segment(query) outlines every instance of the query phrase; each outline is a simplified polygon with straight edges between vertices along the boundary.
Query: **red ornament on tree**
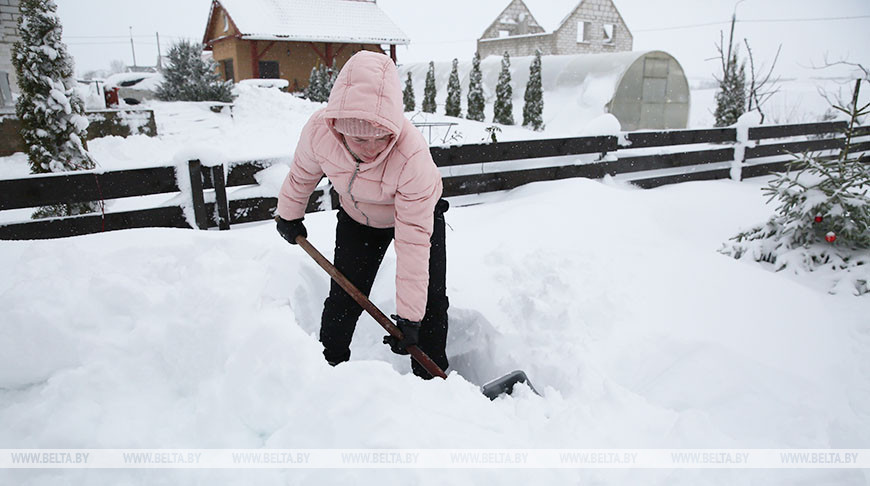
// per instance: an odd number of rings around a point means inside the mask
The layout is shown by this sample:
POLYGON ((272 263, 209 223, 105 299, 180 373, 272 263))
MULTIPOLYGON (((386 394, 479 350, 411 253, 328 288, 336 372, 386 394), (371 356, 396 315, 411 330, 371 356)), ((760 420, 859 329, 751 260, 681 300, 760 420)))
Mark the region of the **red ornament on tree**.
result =
POLYGON ((826 234, 825 239, 827 242, 832 243, 836 240, 836 236, 835 233, 831 232, 830 232, 826 234))
POLYGON ((815 215, 814 221, 817 223, 821 223, 823 221, 823 217, 821 215, 817 215, 816 217, 815 215))

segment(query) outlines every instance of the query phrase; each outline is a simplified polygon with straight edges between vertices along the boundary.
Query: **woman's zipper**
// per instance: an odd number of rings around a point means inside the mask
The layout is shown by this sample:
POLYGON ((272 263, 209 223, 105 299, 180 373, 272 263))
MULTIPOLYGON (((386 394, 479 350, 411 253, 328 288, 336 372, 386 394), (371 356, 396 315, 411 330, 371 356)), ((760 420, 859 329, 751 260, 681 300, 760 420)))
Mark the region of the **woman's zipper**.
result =
POLYGON ((367 226, 371 225, 368 216, 358 207, 358 201, 354 197, 352 193, 352 187, 355 180, 358 174, 360 168, 361 160, 354 156, 356 163, 355 169, 353 174, 349 182, 348 187, 348 193, 353 203, 355 208, 365 217, 367 226))

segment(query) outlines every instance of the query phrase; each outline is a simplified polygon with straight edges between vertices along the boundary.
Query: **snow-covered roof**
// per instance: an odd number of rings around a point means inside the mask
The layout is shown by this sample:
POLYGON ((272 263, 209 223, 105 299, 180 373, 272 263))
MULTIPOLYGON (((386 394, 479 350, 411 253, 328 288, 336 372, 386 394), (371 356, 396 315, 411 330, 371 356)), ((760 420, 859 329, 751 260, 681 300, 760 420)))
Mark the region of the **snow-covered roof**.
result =
POLYGON ((364 0, 217 0, 227 13, 245 39, 326 42, 342 42, 372 44, 407 44, 411 42, 407 36, 378 6, 374 1, 364 0))

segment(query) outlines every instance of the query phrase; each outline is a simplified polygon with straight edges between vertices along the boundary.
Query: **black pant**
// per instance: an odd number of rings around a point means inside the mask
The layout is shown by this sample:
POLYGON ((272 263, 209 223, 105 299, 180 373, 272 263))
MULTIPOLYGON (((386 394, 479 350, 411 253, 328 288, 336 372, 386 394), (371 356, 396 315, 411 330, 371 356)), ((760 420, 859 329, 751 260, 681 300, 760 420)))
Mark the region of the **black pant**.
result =
MULTIPOLYGON (((445 199, 440 199, 435 207, 433 233, 430 240, 429 277, 427 305, 420 333, 418 346, 444 371, 448 366, 446 351, 449 300, 446 295, 446 274, 445 213, 450 206, 445 199)), ((378 270, 387 249, 394 237, 394 228, 379 229, 363 225, 355 221, 340 208, 337 215, 336 240, 334 264, 363 294, 369 295, 378 270)), ((325 301, 321 324, 320 340, 324 346, 323 353, 328 362, 336 364, 350 359, 350 345, 357 321, 363 310, 336 282, 332 280, 329 295, 325 301)), ((412 369, 415 375, 428 379, 432 376, 412 358, 412 369)))

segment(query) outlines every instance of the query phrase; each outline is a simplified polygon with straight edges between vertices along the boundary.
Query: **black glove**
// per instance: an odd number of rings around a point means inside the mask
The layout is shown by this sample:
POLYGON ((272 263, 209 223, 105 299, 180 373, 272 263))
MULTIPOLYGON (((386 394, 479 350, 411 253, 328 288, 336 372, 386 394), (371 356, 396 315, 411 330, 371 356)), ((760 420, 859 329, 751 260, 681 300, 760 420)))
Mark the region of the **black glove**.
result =
POLYGON ((410 321, 395 315, 391 315, 391 318, 395 320, 397 326, 403 335, 403 339, 400 340, 391 335, 386 336, 382 339, 384 344, 388 344, 393 352, 400 355, 408 355, 409 353, 406 349, 407 346, 417 345, 419 337, 419 333, 421 326, 421 322, 410 321))
POLYGON ((296 236, 302 236, 307 238, 307 232, 305 227, 303 224, 303 218, 296 219, 288 221, 276 215, 277 226, 277 230, 282 237, 290 243, 296 245, 296 236))

